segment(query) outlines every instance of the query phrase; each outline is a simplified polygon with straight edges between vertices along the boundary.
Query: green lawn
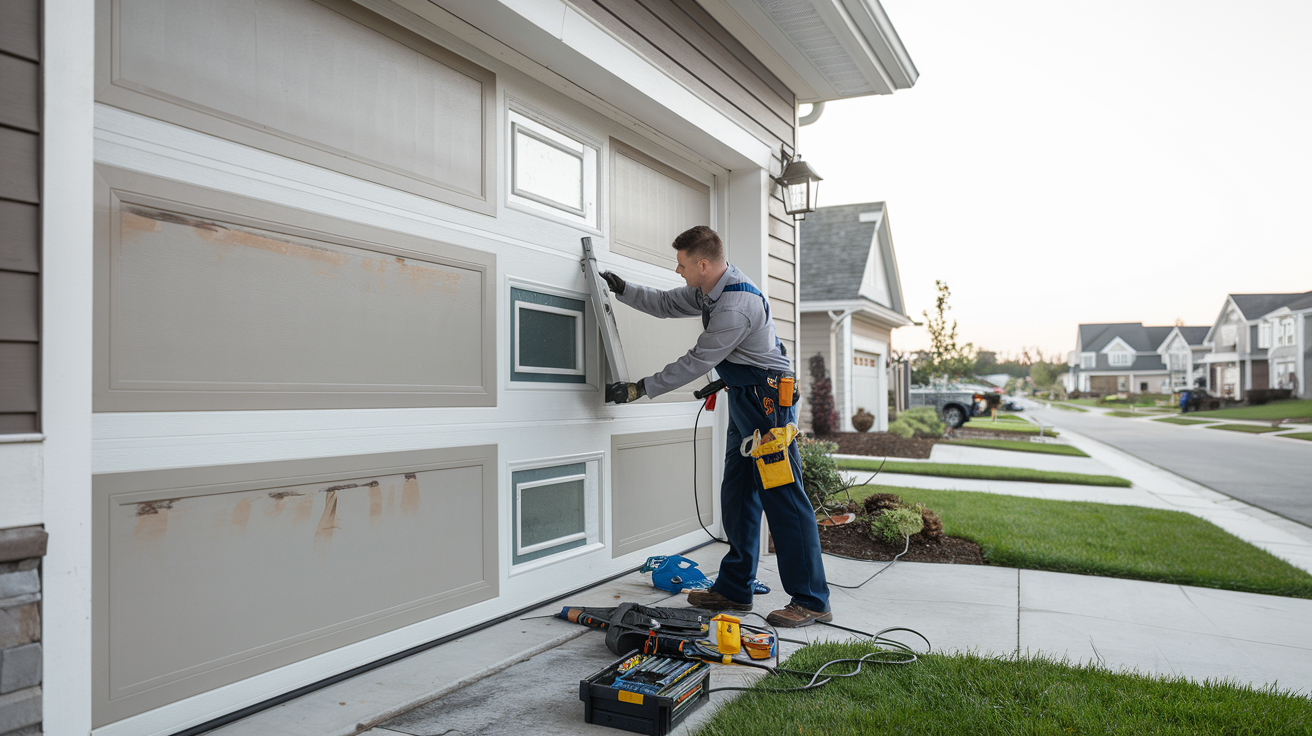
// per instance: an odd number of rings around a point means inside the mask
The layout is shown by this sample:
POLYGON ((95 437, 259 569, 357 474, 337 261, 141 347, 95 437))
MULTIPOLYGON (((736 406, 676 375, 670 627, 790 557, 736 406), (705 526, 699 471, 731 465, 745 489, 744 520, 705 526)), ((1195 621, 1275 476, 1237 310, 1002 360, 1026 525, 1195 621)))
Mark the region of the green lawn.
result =
MULTIPOLYGON (((1038 434, 1040 430, 1038 425, 1028 422, 994 422, 986 418, 974 418, 967 421, 963 428, 1012 432, 1031 434, 1038 434)), ((1059 432, 1049 428, 1044 431, 1045 436, 1058 436, 1059 432)))
POLYGON ((997 416, 998 420, 1003 421, 1030 423, 1024 418, 1015 414, 1009 414, 999 413, 997 416))
POLYGON ((1115 411, 1104 412, 1104 416, 1131 418, 1141 418, 1147 415, 1142 412, 1134 412, 1115 410, 1115 411))
POLYGON ((1154 421, 1163 422, 1181 425, 1192 425, 1213 423, 1214 420, 1193 419, 1182 417, 1163 417, 1152 420, 1154 421))
MULTIPOLYGON (((1307 734, 1312 728, 1312 713, 1307 698, 1293 693, 1221 682, 1195 683, 1183 677, 1158 677, 1054 660, 1041 654, 1021 657, 988 658, 972 654, 929 654, 909 666, 865 665, 859 674, 836 679, 809 693, 747 693, 724 706, 698 732, 700 736, 753 736, 768 734, 863 736, 870 734, 914 734, 918 736, 941 736, 997 734, 1111 734, 1117 736, 1219 734, 1307 734)), ((877 650, 867 642, 813 644, 797 651, 783 664, 787 669, 812 673, 831 660, 860 657, 877 650)), ((757 689, 797 687, 811 679, 790 674, 769 675, 755 684, 757 689)), ((837 664, 826 672, 852 673, 853 665, 837 664)), ((897 639, 911 643, 915 638, 904 634, 897 639)))
POLYGON ((1210 429, 1214 429, 1238 432, 1260 434, 1278 431, 1280 428, 1261 425, 1239 424, 1218 424, 1206 427, 1210 429))
MULTIPOLYGON (((1287 437, 1302 440, 1312 441, 1312 432, 1298 432, 1294 433, 1291 433, 1280 435, 1282 437, 1287 437)), ((959 442, 966 442, 963 440, 959 442)))
POLYGON ((984 439, 960 439, 948 441, 946 444, 987 448, 1003 450, 1082 457, 1089 457, 1085 452, 1073 446, 1033 442, 1022 440, 984 439))
POLYGON ((1257 406, 1248 406, 1202 412, 1198 412, 1198 416, 1203 418, 1212 417, 1219 419, 1234 419, 1267 420, 1307 417, 1312 417, 1312 400, 1284 400, 1257 406))
POLYGON ((1115 487, 1131 487, 1131 481, 1114 476, 1050 471, 998 466, 938 463, 918 463, 895 461, 841 459, 837 461, 839 469, 873 471, 883 468, 882 472, 970 479, 1059 483, 1115 487))
POLYGON ((1069 411, 1082 412, 1086 412, 1089 410, 1081 406, 1077 406, 1070 403, 1060 402, 1051 402, 1049 405, 1055 408, 1069 411))
POLYGON ((1095 503, 1059 501, 974 492, 869 486, 863 487, 854 497, 877 492, 894 492, 910 503, 921 502, 941 516, 946 534, 971 540, 981 545, 986 562, 993 565, 1134 579, 1312 599, 1312 575, 1224 531, 1209 522, 1183 512, 1095 503))

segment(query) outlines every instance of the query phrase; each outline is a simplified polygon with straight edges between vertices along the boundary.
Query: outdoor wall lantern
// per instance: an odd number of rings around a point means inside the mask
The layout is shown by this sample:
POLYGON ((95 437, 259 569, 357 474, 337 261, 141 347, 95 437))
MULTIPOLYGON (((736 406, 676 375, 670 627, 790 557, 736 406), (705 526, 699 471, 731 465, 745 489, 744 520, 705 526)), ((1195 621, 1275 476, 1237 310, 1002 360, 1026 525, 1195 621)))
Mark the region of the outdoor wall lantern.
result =
POLYGON ((784 166, 781 175, 771 178, 783 188, 783 197, 787 214, 794 216, 795 221, 804 219, 806 213, 814 212, 817 207, 818 185, 822 179, 800 156, 794 157, 780 151, 784 166))

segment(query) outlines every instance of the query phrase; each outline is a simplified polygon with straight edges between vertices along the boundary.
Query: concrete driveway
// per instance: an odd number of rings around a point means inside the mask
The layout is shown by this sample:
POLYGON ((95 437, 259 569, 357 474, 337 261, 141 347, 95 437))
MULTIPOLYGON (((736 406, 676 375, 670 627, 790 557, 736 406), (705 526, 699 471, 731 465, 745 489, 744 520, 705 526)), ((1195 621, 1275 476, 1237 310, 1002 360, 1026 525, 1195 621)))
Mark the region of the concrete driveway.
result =
POLYGON ((1273 437, 1207 429, 1197 426, 1183 426, 1143 419, 1108 417, 1092 411, 1083 413, 1046 408, 1030 404, 1026 411, 1044 423, 1070 430, 1109 445, 1217 491, 1312 527, 1312 442, 1301 442, 1273 437))

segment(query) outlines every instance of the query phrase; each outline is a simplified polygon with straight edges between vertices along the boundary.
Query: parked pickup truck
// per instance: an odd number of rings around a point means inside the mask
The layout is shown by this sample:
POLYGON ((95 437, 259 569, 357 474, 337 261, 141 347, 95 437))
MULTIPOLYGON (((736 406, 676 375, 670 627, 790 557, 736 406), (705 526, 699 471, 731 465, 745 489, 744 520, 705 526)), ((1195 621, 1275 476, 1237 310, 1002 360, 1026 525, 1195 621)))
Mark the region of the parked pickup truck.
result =
POLYGON ((944 387, 920 387, 910 389, 910 406, 934 406, 941 420, 950 428, 960 428, 971 417, 984 415, 990 412, 990 394, 965 387, 948 385, 944 387))

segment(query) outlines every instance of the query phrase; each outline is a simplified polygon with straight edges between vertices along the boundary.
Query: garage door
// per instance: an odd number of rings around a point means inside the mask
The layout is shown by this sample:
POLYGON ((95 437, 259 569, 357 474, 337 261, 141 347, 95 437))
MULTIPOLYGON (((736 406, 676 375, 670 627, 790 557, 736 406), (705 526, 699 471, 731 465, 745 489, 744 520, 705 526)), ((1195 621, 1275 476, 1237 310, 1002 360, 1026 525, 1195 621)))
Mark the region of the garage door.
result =
POLYGON ((881 401, 887 401, 884 377, 880 369, 880 355, 859 351, 854 351, 854 361, 852 377, 853 383, 853 411, 863 409, 872 414, 876 414, 881 401))

